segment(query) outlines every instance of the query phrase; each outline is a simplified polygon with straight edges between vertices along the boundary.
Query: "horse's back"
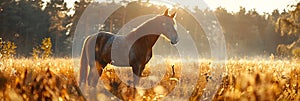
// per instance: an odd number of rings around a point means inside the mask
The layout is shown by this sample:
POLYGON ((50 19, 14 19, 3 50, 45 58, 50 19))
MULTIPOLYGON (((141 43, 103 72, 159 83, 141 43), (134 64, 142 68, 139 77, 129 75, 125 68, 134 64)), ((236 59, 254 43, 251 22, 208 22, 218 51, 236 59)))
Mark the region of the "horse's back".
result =
POLYGON ((99 36, 96 38, 103 37, 110 38, 116 35, 110 32, 100 31, 97 35, 99 36))
POLYGON ((106 32, 102 31, 97 34, 97 38, 95 48, 95 59, 101 63, 102 64, 106 64, 111 62, 111 58, 110 56, 111 52, 110 49, 111 51, 111 46, 115 37, 115 35, 109 32, 106 32))
POLYGON ((98 45, 99 48, 108 48, 107 45, 108 47, 111 43, 112 45, 112 43, 114 39, 115 35, 109 32, 106 32, 102 31, 98 33, 97 36, 96 45, 97 43, 96 49, 98 45))
POLYGON ((129 63, 129 48, 124 36, 120 35, 113 34, 109 32, 99 32, 97 36, 97 40, 95 49, 96 49, 95 53, 96 57, 95 57, 101 64, 109 63, 115 66, 119 66, 124 67, 130 66, 129 63))

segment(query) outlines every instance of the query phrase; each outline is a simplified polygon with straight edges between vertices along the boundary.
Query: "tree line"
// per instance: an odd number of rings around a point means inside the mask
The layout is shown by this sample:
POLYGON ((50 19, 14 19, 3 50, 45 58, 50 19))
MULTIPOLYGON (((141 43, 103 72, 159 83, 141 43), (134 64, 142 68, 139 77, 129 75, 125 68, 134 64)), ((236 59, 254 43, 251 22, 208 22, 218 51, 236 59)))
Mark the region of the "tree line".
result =
MULTIPOLYGON (((120 2, 110 1, 98 3, 87 0, 82 0, 76 1, 73 8, 68 8, 65 0, 51 0, 47 2, 40 0, 0 0, 0 37, 4 40, 15 42, 18 47, 17 50, 17 56, 30 56, 34 47, 43 41, 41 40, 49 36, 51 38, 53 54, 57 57, 71 56, 72 39, 76 30, 83 35, 99 32, 101 30, 116 33, 129 21, 139 16, 149 14, 157 14, 161 13, 168 7, 149 4, 149 0, 146 2, 139 1, 131 2, 124 0, 120 2), (117 6, 122 6, 104 21, 104 25, 99 25, 101 13, 105 13, 106 8, 117 6), (87 7, 91 7, 88 17, 82 17, 87 7), (84 25, 89 27, 75 28, 79 24, 84 25), (70 10, 74 10, 75 14, 68 14, 70 10)), ((178 16, 176 18, 177 23, 180 23, 186 29, 196 42, 199 54, 205 57, 209 57, 210 51, 209 44, 201 25, 199 25, 193 15, 206 19, 211 18, 211 15, 215 15, 222 27, 225 36, 228 56, 230 57, 259 56, 267 56, 271 54, 282 55, 289 55, 295 53, 291 50, 298 48, 299 19, 300 3, 299 3, 289 7, 293 10, 280 12, 276 9, 271 13, 260 14, 254 9, 247 11, 242 6, 238 12, 230 12, 225 9, 220 7, 215 10, 208 10, 210 9, 201 10, 197 7, 190 11, 193 13, 189 13, 187 8, 175 8, 171 11, 176 11, 178 16)), ((169 50, 171 46, 167 45, 161 45, 158 52, 175 52, 175 50, 169 50)))

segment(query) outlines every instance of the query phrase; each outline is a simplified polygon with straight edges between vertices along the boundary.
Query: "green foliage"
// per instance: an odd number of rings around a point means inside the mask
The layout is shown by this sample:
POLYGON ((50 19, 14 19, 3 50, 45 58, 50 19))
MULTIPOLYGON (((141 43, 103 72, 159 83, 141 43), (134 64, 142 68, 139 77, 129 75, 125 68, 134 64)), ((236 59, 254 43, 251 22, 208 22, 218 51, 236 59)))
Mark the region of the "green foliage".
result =
POLYGON ((48 58, 52 53, 52 46, 51 39, 50 38, 47 38, 43 39, 41 48, 43 51, 42 58, 48 58))
POLYGON ((34 59, 38 59, 40 57, 44 59, 50 57, 52 54, 52 45, 51 38, 44 38, 41 44, 43 45, 35 47, 34 47, 32 51, 32 55, 34 59))
POLYGON ((33 52, 32 55, 34 59, 38 59, 41 53, 41 49, 40 51, 39 47, 34 47, 32 51, 33 52))
POLYGON ((0 40, 0 59, 2 59, 13 58, 16 53, 16 49, 17 47, 14 42, 8 41, 3 41, 1 37, 0 40))
POLYGON ((296 58, 300 58, 300 47, 298 47, 292 50, 293 57, 294 56, 296 58))

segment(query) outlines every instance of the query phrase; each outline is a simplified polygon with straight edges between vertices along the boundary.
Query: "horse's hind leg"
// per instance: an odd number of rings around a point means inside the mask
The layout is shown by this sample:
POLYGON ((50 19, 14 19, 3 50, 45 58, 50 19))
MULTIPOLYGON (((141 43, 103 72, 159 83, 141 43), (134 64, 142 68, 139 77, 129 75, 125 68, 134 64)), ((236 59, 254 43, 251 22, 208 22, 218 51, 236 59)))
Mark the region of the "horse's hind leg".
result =
POLYGON ((88 67, 87 58, 86 60, 87 56, 86 58, 86 53, 83 51, 82 55, 80 59, 80 63, 81 61, 80 66, 80 73, 79 80, 80 78, 79 85, 82 85, 86 83, 86 80, 88 67))
POLYGON ((143 71, 145 67, 145 65, 137 64, 133 65, 132 66, 133 76, 133 80, 134 92, 133 97, 135 98, 137 93, 136 86, 137 85, 139 84, 140 78, 143 71))

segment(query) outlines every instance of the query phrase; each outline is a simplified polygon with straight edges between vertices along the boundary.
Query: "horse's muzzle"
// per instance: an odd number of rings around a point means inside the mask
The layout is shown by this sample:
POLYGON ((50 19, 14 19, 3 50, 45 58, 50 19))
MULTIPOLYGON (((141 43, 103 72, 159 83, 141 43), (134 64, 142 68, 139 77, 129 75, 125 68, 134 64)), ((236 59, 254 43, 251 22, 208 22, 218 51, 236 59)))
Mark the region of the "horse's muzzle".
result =
POLYGON ((171 44, 174 45, 178 43, 179 39, 178 38, 174 40, 171 40, 171 44))

